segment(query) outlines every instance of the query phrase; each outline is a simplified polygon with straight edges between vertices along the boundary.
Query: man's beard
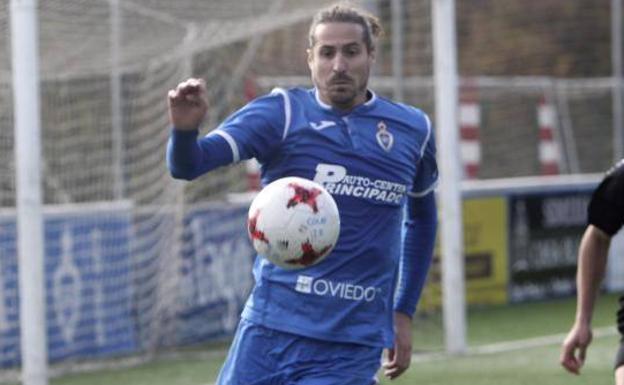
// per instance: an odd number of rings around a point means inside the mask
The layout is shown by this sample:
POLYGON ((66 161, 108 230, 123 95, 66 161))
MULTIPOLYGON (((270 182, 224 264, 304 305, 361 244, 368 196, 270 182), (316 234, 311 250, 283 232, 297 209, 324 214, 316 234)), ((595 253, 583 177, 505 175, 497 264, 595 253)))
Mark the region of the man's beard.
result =
POLYGON ((357 93, 354 87, 338 86, 332 86, 329 90, 329 94, 330 100, 334 103, 344 105, 353 103, 357 93))
POLYGON ((328 90, 328 95, 331 102, 334 105, 342 107, 353 107, 358 96, 366 93, 366 84, 363 84, 358 87, 353 83, 342 85, 329 85, 328 90))

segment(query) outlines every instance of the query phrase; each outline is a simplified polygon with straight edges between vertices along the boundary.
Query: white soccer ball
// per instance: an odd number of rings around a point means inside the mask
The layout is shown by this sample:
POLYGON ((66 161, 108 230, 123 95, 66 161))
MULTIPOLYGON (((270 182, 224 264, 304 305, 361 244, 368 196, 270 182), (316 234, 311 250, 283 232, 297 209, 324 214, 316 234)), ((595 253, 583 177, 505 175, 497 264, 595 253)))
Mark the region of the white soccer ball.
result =
POLYGON ((318 183, 299 177, 286 177, 274 181, 262 189, 252 202, 248 214, 248 233, 255 249, 259 254, 278 266, 288 269, 305 268, 318 263, 330 254, 336 244, 340 230, 340 220, 337 206, 332 196, 318 183))

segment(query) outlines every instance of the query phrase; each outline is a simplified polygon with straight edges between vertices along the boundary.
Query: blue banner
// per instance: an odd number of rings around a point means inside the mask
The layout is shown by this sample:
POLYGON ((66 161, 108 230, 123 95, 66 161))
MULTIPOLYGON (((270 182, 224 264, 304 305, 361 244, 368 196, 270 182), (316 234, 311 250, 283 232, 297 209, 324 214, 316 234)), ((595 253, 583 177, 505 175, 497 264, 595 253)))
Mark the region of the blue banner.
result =
POLYGON ((190 211, 185 218, 184 249, 182 253, 182 262, 180 288, 180 300, 181 308, 178 320, 178 343, 182 344, 199 342, 232 333, 237 325, 241 310, 253 284, 252 266, 255 253, 248 238, 246 231, 247 207, 225 207, 205 206, 190 211))
MULTIPOLYGON (((247 207, 238 206, 210 205, 197 206, 183 215, 164 209, 134 211, 130 205, 103 204, 47 208, 44 215, 46 307, 49 358, 52 363, 72 358, 97 358, 136 353, 161 346, 177 346, 198 343, 228 335, 236 328, 241 310, 253 284, 252 267, 255 254, 246 234, 247 207)), ((20 327, 18 303, 18 269, 15 212, 0 215, 0 367, 14 367, 20 364, 20 327)))
MULTIPOLYGON (((85 207, 81 209, 56 210, 44 216, 46 303, 49 360, 53 362, 71 357, 99 357, 130 352, 136 349, 135 335, 132 318, 132 293, 130 249, 131 216, 129 208, 100 210, 85 207)), ((16 245, 17 241, 15 215, 0 217, 0 323, 0 367, 19 365, 18 265, 16 245)))

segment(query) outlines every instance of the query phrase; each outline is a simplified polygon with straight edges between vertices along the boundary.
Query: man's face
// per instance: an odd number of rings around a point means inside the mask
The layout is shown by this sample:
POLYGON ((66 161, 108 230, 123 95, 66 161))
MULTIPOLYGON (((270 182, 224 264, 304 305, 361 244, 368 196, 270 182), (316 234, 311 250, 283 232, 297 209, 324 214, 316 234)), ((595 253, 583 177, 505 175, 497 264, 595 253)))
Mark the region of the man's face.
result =
POLYGON ((363 28, 360 24, 345 22, 318 23, 314 31, 315 45, 308 50, 308 61, 313 82, 317 89, 322 101, 338 109, 347 110, 366 101, 367 84, 371 67, 374 61, 373 51, 369 53, 363 40, 364 34, 363 28))

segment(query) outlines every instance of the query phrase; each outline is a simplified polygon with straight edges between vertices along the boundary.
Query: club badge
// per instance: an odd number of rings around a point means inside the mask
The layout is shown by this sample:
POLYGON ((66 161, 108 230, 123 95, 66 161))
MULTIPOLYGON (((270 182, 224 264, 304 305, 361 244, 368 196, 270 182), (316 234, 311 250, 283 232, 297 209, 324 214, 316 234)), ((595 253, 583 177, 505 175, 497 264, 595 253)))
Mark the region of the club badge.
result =
POLYGON ((393 135, 389 132, 386 124, 382 121, 380 121, 377 126, 377 130, 376 137, 378 143, 386 152, 390 151, 393 145, 393 135))

